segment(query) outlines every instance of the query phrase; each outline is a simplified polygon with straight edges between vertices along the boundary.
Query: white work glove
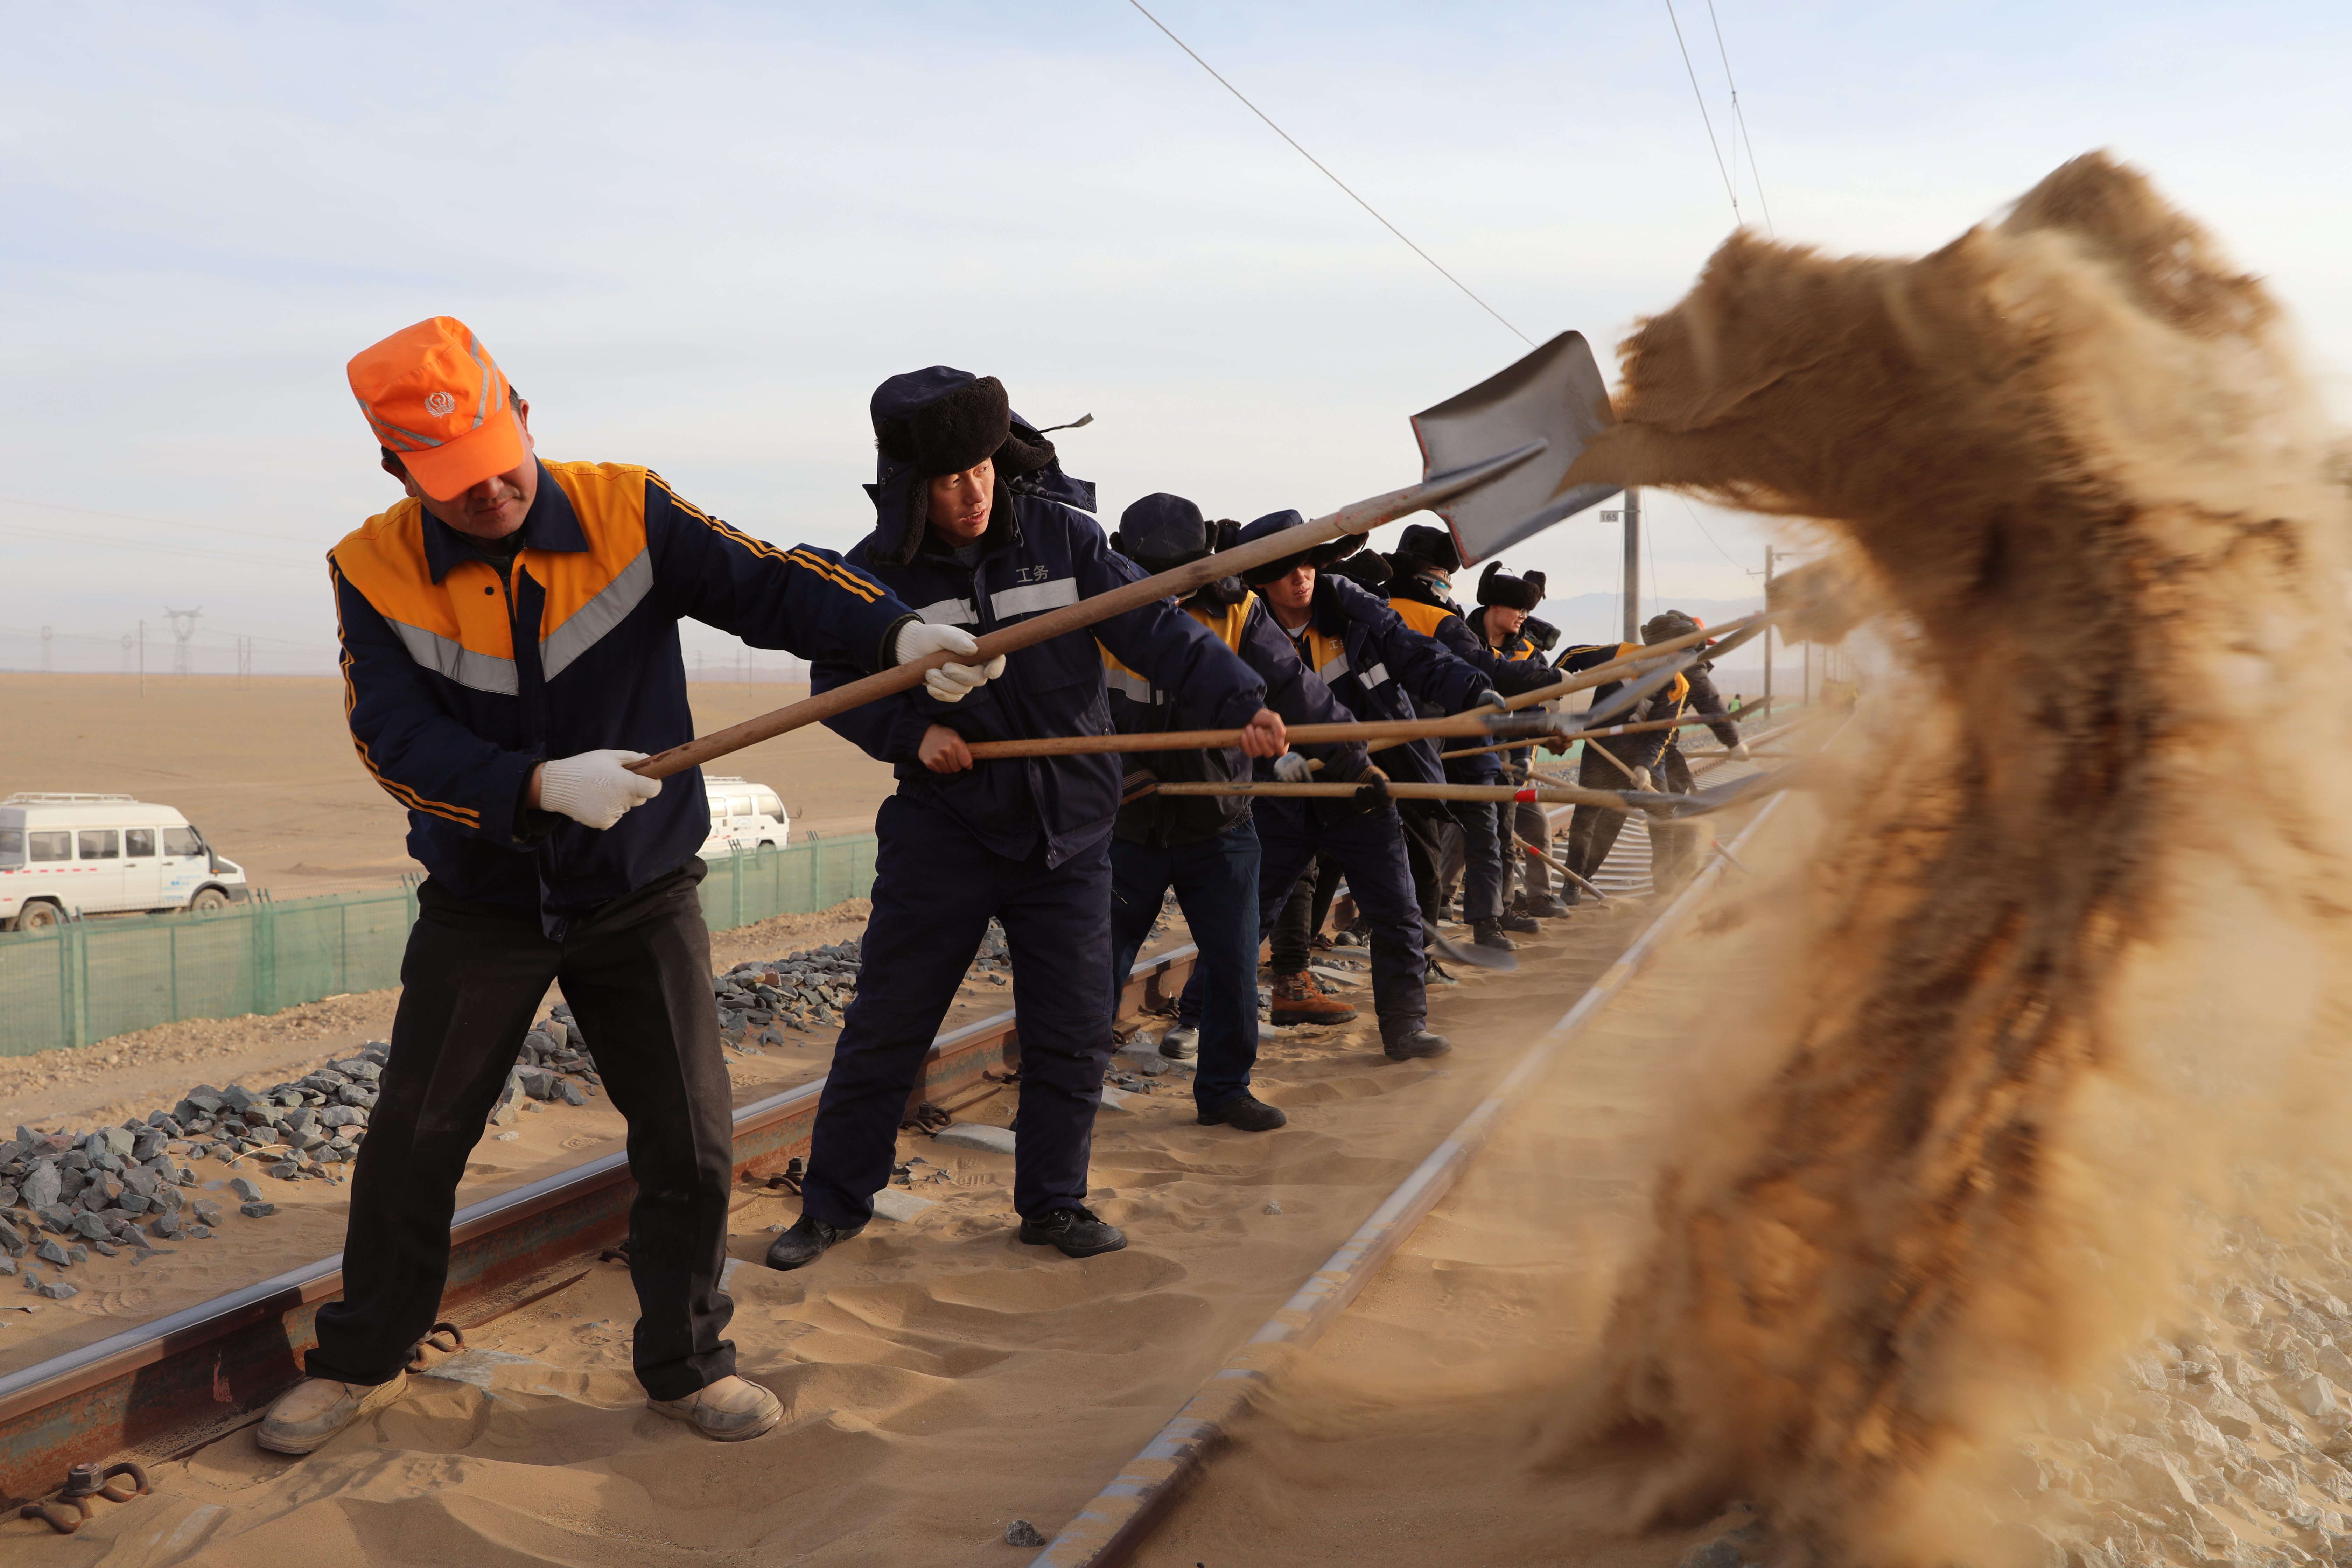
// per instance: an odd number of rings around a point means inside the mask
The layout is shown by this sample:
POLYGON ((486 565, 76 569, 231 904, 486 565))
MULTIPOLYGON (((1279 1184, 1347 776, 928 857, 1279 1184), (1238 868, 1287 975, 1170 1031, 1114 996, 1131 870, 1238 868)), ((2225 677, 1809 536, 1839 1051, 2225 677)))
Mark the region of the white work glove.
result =
POLYGON ((1302 784, 1310 781, 1313 770, 1310 761, 1297 752, 1286 752, 1272 760, 1272 770, 1276 780, 1285 784, 1302 784))
MULTIPOLYGON (((895 662, 903 665, 940 652, 971 656, 978 652, 978 643, 970 634, 958 627, 917 621, 910 623, 898 634, 894 649, 895 662)), ((942 702, 955 703, 985 682, 1003 674, 1007 659, 1001 654, 983 665, 949 663, 925 672, 923 684, 930 696, 942 702)))
POLYGON ((1743 738, 1728 749, 1727 754, 1731 759, 1745 761, 1750 759, 1751 753, 1748 746, 1743 738))
POLYGON ((1653 784, 1651 773, 1647 768, 1636 767, 1633 771, 1633 781, 1636 790, 1649 792, 1653 790, 1653 784))
POLYGON ((630 772, 625 764, 645 760, 646 752, 619 750, 600 750, 545 763, 541 776, 541 808, 564 815, 597 831, 612 828, 628 810, 659 795, 662 782, 630 772))

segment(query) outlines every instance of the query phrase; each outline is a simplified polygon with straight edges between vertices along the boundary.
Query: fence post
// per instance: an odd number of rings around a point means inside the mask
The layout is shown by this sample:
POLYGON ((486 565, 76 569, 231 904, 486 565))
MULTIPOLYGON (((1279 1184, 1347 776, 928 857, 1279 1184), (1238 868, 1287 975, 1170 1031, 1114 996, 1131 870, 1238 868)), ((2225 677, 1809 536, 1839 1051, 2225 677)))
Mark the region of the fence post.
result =
POLYGON ((732 908, 730 930, 743 925, 743 854, 740 844, 730 845, 730 889, 732 908))
POLYGON ((254 965, 252 1013, 264 1016, 276 1012, 276 976, 277 962, 274 913, 267 889, 257 890, 252 899, 252 912, 248 919, 248 933, 254 965))
POLYGON ((170 1007, 172 1023, 181 1021, 177 959, 177 933, 180 927, 175 923, 167 925, 169 971, 170 974, 170 1007))

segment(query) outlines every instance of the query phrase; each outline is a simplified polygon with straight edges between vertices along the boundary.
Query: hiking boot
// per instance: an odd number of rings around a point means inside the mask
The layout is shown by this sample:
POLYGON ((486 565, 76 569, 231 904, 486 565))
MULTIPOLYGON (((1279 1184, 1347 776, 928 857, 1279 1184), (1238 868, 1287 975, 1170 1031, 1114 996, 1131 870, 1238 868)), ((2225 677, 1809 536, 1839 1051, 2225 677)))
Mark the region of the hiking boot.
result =
POLYGON ((1425 952, 1425 983, 1457 985, 1461 983, 1446 970, 1434 955, 1425 952))
POLYGON ((1504 952, 1515 951, 1517 944, 1502 931, 1500 921, 1491 918, 1475 921, 1473 927, 1475 945, 1504 952))
POLYGON ((1198 1055, 1199 1029, 1195 1026, 1180 1023, 1168 1028, 1160 1039, 1159 1049, 1163 1057, 1179 1060, 1191 1060, 1198 1055))
POLYGON ((731 1374, 712 1383, 690 1397, 667 1401, 647 1399, 647 1408, 670 1418, 688 1422, 705 1436, 718 1441, 740 1441, 759 1436, 778 1425, 783 1407, 772 1392, 731 1374))
POLYGON ((1537 920, 1527 914, 1519 913, 1511 913, 1500 916, 1496 923, 1504 931, 1527 934, 1541 934, 1542 928, 1537 920))
POLYGON ((803 1213, 794 1225, 773 1242, 765 1256, 766 1266, 780 1270, 793 1270, 813 1262, 833 1246, 859 1235, 864 1226, 835 1227, 803 1213))
POLYGON ((1570 911, 1570 906, 1549 891, 1530 896, 1527 901, 1526 911, 1528 916, 1538 918, 1559 918, 1566 916, 1570 911))
POLYGON ((1439 1056, 1450 1051, 1450 1042, 1446 1037, 1428 1031, 1425 1027, 1417 1025, 1384 1041, 1384 1054, 1391 1059, 1399 1061, 1439 1056))
POLYGON ((1123 1233, 1080 1205, 1052 1209, 1034 1218, 1023 1218, 1018 1237, 1024 1244, 1055 1246, 1069 1258, 1087 1258, 1124 1248, 1128 1242, 1123 1233))
POLYGON ((1310 973, 1300 973, 1275 976, 1272 987, 1271 1021, 1277 1026, 1336 1024, 1357 1016, 1357 1009, 1323 991, 1310 973))
POLYGON ((392 1405, 405 1392, 406 1373, 401 1373, 386 1383, 373 1385, 348 1384, 326 1378, 306 1378, 274 1403, 256 1436, 260 1447, 278 1454, 308 1455, 365 1416, 392 1405))
POLYGON ((1580 905, 1583 898, 1582 889, 1578 884, 1565 881, 1557 898, 1569 908, 1572 909, 1580 905))
POLYGON ((1278 1129, 1286 1123, 1286 1115, 1283 1110, 1261 1101, 1244 1089, 1210 1107, 1200 1108, 1197 1120, 1200 1125, 1225 1124, 1244 1131, 1257 1132, 1278 1129))

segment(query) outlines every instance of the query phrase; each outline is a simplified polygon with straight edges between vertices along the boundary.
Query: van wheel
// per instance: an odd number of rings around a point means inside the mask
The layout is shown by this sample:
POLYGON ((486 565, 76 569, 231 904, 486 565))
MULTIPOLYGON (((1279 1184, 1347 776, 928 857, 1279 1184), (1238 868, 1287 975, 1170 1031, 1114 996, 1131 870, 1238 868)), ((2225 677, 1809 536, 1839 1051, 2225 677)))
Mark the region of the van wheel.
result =
POLYGON ((52 929, 61 923, 63 917, 58 905, 44 900, 34 900, 24 905, 14 923, 16 931, 27 931, 52 929))
POLYGON ((772 840, 761 840, 757 847, 761 850, 770 850, 777 848, 777 845, 772 840))
POLYGON ((207 886, 198 890, 191 900, 188 907, 191 912, 197 915, 210 915, 226 909, 231 902, 226 892, 216 887, 207 886))

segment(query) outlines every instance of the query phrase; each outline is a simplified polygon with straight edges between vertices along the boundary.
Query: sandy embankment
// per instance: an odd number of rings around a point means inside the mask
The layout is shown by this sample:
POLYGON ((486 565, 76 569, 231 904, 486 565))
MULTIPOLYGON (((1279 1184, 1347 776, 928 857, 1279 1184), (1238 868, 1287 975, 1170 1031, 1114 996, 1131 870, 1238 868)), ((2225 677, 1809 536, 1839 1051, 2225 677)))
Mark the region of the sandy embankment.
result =
MULTIPOLYGON (((241 1433, 158 1470, 158 1498, 111 1514, 50 1555, 60 1564, 95 1563, 187 1526, 173 1553, 224 1563, 289 1552, 357 1563, 704 1562, 713 1552, 839 1563, 1004 1562, 1004 1527, 1017 1516, 1056 1528, 1408 1171, 1594 978, 1644 915, 1626 900, 1554 927, 1516 976, 1476 975, 1433 993, 1433 1023, 1457 1041, 1454 1055, 1437 1064, 1388 1062, 1368 1019, 1341 1030, 1267 1040, 1260 1091, 1292 1112, 1289 1127, 1261 1138, 1195 1124, 1187 1094, 1170 1079, 1097 1125, 1093 1203, 1133 1237, 1128 1251, 1080 1263, 1014 1241, 1009 1205, 1010 1158, 907 1140, 900 1156, 930 1162, 914 1190, 938 1205, 906 1225, 883 1220, 804 1273, 775 1275, 756 1262, 794 1201, 746 1194, 735 1218, 734 1328, 743 1370, 787 1399, 787 1425, 756 1444, 719 1448, 645 1411, 626 1364, 634 1298, 617 1264, 476 1332, 475 1383, 422 1378, 401 1405, 304 1462, 265 1458, 241 1433)), ((1002 1121, 994 1103, 968 1109, 965 1120, 1002 1121)))

